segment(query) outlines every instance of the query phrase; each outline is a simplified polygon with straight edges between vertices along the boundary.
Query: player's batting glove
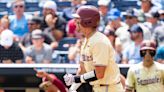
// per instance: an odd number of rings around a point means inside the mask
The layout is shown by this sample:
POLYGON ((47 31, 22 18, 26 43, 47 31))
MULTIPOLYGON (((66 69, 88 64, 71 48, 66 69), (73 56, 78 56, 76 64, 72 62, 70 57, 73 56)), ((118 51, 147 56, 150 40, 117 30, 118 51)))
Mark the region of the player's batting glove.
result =
POLYGON ((64 77, 63 77, 65 82, 67 86, 69 86, 73 84, 75 82, 74 77, 72 74, 65 74, 64 77))

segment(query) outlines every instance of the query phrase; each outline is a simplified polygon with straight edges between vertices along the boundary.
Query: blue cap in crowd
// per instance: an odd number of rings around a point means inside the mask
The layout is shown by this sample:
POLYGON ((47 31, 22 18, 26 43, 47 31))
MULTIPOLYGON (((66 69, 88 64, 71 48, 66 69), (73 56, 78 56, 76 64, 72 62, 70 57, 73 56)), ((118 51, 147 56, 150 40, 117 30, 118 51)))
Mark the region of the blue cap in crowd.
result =
POLYGON ((137 11, 133 8, 129 8, 128 11, 127 9, 124 15, 125 17, 128 16, 134 17, 138 17, 138 15, 137 11))
POLYGON ((108 14, 108 20, 115 20, 119 18, 120 18, 121 13, 118 9, 114 8, 113 10, 112 8, 108 14))
POLYGON ((131 27, 130 28, 128 31, 131 32, 143 32, 142 28, 137 24, 135 24, 131 27))
POLYGON ((160 16, 159 12, 157 11, 155 12, 153 12, 145 13, 145 17, 150 18, 159 18, 160 16))

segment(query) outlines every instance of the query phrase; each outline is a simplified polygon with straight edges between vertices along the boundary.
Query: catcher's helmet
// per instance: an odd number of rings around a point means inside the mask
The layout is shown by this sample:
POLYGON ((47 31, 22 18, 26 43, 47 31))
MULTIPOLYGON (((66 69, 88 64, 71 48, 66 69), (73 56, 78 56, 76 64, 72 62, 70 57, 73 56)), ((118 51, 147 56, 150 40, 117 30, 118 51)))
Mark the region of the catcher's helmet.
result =
POLYGON ((78 18, 82 19, 81 20, 80 24, 84 27, 97 27, 99 24, 100 18, 100 14, 98 9, 94 6, 89 5, 86 5, 79 7, 76 12, 77 13, 72 15, 77 18, 78 18))
POLYGON ((155 42, 148 40, 144 40, 146 41, 143 41, 141 45, 140 52, 141 57, 145 56, 144 55, 142 52, 142 51, 146 50, 150 50, 154 51, 150 54, 153 56, 155 56, 156 52, 156 46, 155 42))

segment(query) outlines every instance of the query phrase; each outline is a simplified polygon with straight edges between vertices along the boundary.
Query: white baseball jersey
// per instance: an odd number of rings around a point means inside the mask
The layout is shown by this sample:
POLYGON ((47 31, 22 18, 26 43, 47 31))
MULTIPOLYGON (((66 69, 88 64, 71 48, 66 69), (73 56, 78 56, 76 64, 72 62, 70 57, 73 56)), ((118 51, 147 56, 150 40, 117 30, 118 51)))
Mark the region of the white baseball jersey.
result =
MULTIPOLYGON (((99 32, 97 32, 93 34, 89 39, 85 39, 84 43, 82 44, 81 51, 81 55, 80 62, 81 60, 84 64, 84 65, 86 72, 93 71, 95 69, 95 65, 100 65, 107 66, 105 73, 104 78, 91 82, 90 83, 91 85, 95 85, 104 84, 111 85, 112 89, 116 91, 110 91, 112 92, 122 92, 116 90, 122 90, 121 87, 121 85, 113 86, 113 85, 117 84, 120 80, 120 73, 118 65, 115 62, 114 55, 115 55, 114 51, 115 52, 108 38, 103 34, 99 32)), ((104 91, 100 89, 99 88, 100 92, 101 92, 104 91)), ((103 92, 107 92, 109 91, 105 91, 103 92)), ((99 92, 99 91, 95 91, 98 92, 99 92)))
POLYGON ((131 67, 128 71, 128 73, 126 83, 126 87, 129 89, 134 89, 138 92, 164 92, 164 65, 160 64, 156 62, 154 62, 154 64, 149 68, 147 68, 143 66, 143 62, 140 63, 136 65, 131 67))

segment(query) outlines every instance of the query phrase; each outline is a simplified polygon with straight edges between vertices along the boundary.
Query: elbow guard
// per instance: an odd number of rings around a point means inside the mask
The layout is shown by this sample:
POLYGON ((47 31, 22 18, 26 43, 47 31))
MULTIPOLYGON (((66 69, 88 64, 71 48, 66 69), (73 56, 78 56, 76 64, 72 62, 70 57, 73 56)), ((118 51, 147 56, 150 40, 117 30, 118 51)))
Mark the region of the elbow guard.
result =
POLYGON ((75 76, 75 83, 82 83, 89 82, 97 80, 96 74, 95 71, 96 70, 92 71, 91 71, 82 75, 78 76, 75 76))

